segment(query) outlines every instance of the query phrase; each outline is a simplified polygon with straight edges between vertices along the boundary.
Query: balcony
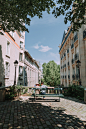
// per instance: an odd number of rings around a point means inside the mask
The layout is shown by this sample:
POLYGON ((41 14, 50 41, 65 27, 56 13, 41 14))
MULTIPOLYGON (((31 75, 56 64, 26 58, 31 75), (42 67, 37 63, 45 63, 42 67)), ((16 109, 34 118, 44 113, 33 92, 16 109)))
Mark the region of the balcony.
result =
POLYGON ((77 73, 76 75, 76 80, 80 79, 79 78, 79 75, 77 73))
POLYGON ((74 48, 74 44, 72 44, 71 47, 72 50, 74 48))
POLYGON ((67 49, 67 53, 69 53, 69 49, 67 49))
POLYGON ((23 80, 23 77, 19 76, 19 80, 23 80))
POLYGON ((86 30, 84 30, 83 33, 83 39, 86 38, 86 30))
POLYGON ((77 33, 74 37, 74 43, 77 39, 78 41, 78 35, 77 33))
POLYGON ((21 72, 20 71, 19 76, 23 76, 23 72, 21 72))
POLYGON ((68 65, 69 67, 69 63, 68 61, 68 65))
POLYGON ((74 64, 74 59, 71 60, 72 64, 74 64))
POLYGON ((72 78, 74 81, 75 79, 75 75, 73 73, 72 78))
POLYGON ((64 68, 66 68, 66 64, 64 64, 64 68))
POLYGON ((76 53, 75 56, 75 61, 79 59, 79 53, 76 53))

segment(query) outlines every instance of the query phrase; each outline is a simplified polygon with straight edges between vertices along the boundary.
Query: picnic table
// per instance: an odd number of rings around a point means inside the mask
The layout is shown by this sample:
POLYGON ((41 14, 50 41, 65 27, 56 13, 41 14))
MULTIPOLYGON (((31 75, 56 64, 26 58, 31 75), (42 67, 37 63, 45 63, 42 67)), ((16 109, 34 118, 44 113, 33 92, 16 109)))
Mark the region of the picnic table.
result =
MULTIPOLYGON (((36 101, 36 97, 44 97, 42 96, 49 97, 59 97, 59 103, 60 101, 60 97, 64 97, 64 95, 62 94, 60 94, 60 90, 62 90, 62 88, 56 88, 52 87, 42 88, 38 87, 40 88, 36 87, 38 88, 35 87, 31 89, 34 90, 34 93, 31 95, 34 96, 34 101, 36 101), (46 93, 45 95, 37 94, 36 95, 36 90, 48 90, 46 89, 50 90, 53 89, 54 91, 58 90, 58 92, 55 92, 53 95, 52 93, 50 94, 46 93)), ((56 99, 55 100, 56 102, 56 99)))

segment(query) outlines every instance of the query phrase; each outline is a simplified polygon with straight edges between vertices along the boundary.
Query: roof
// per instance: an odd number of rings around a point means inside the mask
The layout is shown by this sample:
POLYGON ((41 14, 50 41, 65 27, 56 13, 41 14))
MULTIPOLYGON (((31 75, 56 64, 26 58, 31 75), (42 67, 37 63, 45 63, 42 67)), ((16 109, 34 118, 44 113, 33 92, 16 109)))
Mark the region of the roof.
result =
POLYGON ((39 66, 36 60, 33 59, 35 58, 31 58, 33 57, 29 54, 28 50, 24 49, 26 50, 23 52, 27 53, 27 54, 35 64, 39 67, 39 66))

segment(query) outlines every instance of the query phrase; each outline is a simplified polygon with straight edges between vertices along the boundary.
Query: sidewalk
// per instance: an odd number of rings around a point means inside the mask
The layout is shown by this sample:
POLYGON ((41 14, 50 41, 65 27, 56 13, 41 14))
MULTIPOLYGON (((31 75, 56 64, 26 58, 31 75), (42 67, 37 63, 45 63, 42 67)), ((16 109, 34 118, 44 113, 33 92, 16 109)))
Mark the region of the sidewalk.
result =
POLYGON ((52 97, 50 100, 48 97, 44 100, 40 99, 35 102, 30 101, 28 97, 24 96, 19 100, 15 100, 11 101, 0 102, 0 129, 86 129, 86 104, 82 103, 76 102, 73 100, 69 100, 72 98, 61 98, 60 102, 55 102, 52 97))

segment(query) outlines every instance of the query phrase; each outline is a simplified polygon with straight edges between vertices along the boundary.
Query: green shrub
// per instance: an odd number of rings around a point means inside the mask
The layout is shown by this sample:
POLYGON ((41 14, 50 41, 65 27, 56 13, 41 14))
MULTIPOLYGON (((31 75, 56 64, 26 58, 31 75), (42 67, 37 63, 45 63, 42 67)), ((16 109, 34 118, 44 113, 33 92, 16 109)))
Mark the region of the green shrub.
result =
POLYGON ((71 85, 66 89, 64 89, 64 96, 68 96, 78 98, 76 99, 84 100, 84 88, 79 87, 81 86, 75 85, 71 85))
POLYGON ((24 94, 27 93, 28 89, 29 88, 25 88, 24 94))
POLYGON ((15 97, 15 92, 16 94, 15 89, 13 85, 11 88, 10 86, 10 94, 6 94, 5 97, 6 100, 10 100, 14 98, 12 97, 15 97))

